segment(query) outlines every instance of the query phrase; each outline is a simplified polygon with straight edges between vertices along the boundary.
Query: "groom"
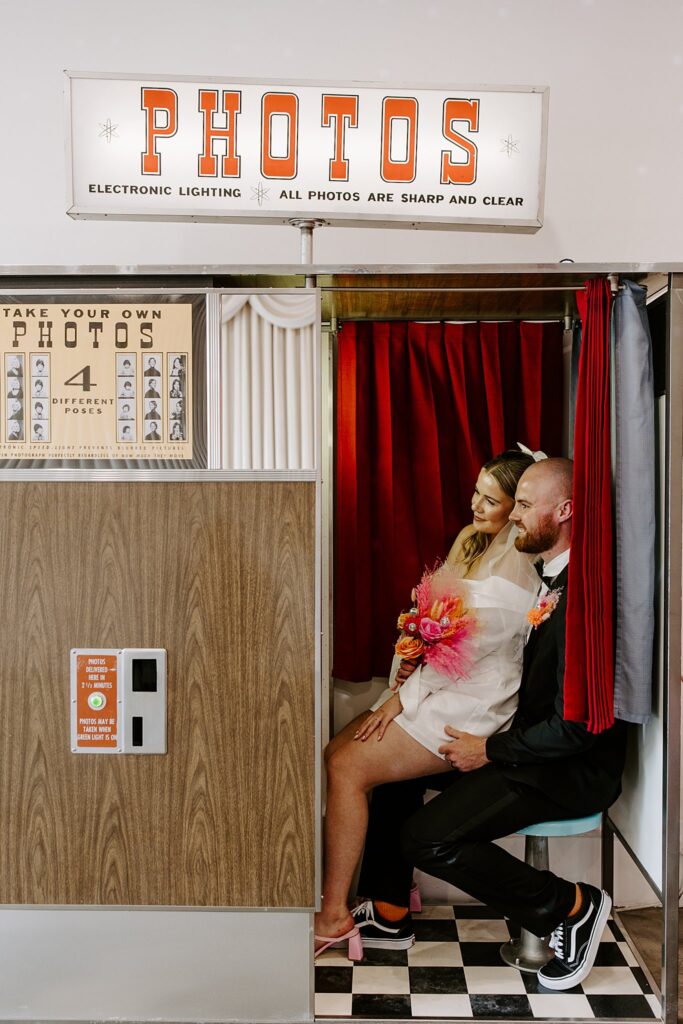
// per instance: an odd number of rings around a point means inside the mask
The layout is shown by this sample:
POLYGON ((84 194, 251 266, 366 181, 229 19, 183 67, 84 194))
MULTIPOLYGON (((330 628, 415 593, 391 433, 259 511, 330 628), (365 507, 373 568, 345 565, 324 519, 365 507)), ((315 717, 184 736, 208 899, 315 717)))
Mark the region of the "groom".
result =
POLYGON ((619 795, 624 756, 624 732, 620 723, 598 735, 589 734, 584 725, 563 720, 566 598, 572 517, 572 463, 565 459, 549 459, 533 464, 519 480, 511 519, 518 528, 517 549, 542 556, 543 580, 525 652, 518 707, 510 729, 485 739, 447 727, 449 738, 439 750, 458 773, 446 778, 447 789, 424 806, 420 806, 425 779, 379 787, 374 792, 359 892, 373 893, 374 905, 361 904, 354 916, 367 946, 402 949, 411 930, 407 906, 412 865, 454 885, 540 936, 555 932, 554 958, 537 973, 544 987, 563 991, 580 983, 591 970, 611 905, 609 894, 583 882, 579 884, 531 867, 492 842, 536 822, 587 816, 607 808, 619 795), (403 860, 396 854, 402 823, 403 860))

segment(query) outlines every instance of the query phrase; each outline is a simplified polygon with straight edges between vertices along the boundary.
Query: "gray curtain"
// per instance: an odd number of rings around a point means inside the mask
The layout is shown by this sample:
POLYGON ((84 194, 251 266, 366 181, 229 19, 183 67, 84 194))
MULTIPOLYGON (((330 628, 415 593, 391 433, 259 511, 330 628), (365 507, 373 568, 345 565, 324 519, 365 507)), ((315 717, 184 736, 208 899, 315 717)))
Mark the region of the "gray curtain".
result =
POLYGON ((627 280, 616 296, 613 311, 613 422, 616 564, 616 625, 614 713, 617 718, 634 723, 645 723, 651 711, 655 584, 655 408, 651 341, 645 303, 646 290, 627 280))

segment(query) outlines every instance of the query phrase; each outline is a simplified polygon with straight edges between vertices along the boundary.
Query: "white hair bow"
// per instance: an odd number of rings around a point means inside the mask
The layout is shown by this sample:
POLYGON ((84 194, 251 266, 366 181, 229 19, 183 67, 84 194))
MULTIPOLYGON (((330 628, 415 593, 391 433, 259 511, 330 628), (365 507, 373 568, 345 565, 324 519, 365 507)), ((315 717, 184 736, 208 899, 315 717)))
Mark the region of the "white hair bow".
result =
POLYGON ((549 457, 542 451, 533 451, 519 441, 517 443, 518 448, 524 453, 529 455, 533 458, 534 462, 538 462, 546 459, 549 457))

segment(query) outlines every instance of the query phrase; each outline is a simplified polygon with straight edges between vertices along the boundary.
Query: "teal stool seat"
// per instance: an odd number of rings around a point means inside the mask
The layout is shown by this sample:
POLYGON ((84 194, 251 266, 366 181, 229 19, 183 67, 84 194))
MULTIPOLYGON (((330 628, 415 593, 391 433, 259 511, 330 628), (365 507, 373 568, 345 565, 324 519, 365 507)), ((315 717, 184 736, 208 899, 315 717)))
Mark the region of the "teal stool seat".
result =
POLYGON ((602 812, 581 818, 545 822, 528 826, 516 833, 520 835, 542 837, 559 836, 563 837, 584 834, 599 827, 602 819, 602 812))
MULTIPOLYGON (((528 826, 520 830, 517 834, 525 836, 525 862, 536 869, 548 871, 548 838, 580 835, 592 831, 600 826, 602 818, 601 812, 586 817, 544 822, 528 826)), ((541 938, 523 928, 519 938, 510 940, 501 946, 500 954, 504 962, 524 972, 535 973, 549 961, 553 955, 549 945, 549 937, 541 938)))

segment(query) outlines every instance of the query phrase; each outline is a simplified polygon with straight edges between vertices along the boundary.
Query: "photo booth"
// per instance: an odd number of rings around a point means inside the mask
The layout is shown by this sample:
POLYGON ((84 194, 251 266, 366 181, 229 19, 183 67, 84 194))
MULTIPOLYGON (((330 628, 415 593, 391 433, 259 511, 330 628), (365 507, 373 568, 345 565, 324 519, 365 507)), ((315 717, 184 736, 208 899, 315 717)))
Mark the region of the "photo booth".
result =
MULTIPOLYGON (((407 352, 426 360, 445 335, 482 333, 485 353, 498 355, 484 382, 465 364, 458 378, 484 425, 468 439, 449 436, 438 457, 444 471, 461 448, 473 464, 515 439, 540 445, 546 431, 558 454, 571 448, 571 340, 578 318, 577 296, 590 278, 609 278, 614 294, 628 280, 647 288, 656 395, 656 633, 652 713, 645 725, 633 725, 623 795, 602 821, 602 874, 612 889, 614 838, 663 906, 661 1019, 672 1024, 677 1012, 680 767, 681 519, 683 275, 666 266, 339 267, 213 268, 153 276, 129 268, 117 275, 83 267, 79 272, 6 273, 0 303, 9 321, 27 321, 24 380, 42 352, 52 359, 49 440, 3 438, 1 551, 5 571, 1 709, 6 728, 0 787, 0 808, 7 827, 0 878, 6 925, 16 944, 0 1015, 14 1014, 41 943, 26 922, 49 919, 50 908, 69 909, 70 948, 87 949, 87 978, 72 957, 44 967, 26 1015, 53 1020, 75 1016, 69 993, 77 985, 89 1017, 102 1013, 101 966, 109 960, 133 982, 108 1000, 110 1015, 143 1019, 135 981, 143 946, 149 950, 148 985, 162 993, 170 971, 154 952, 159 933, 183 929, 183 908, 214 910, 206 962, 219 950, 224 974, 174 982, 155 1003, 154 1017, 171 1020, 185 1002, 202 1019, 306 1021, 316 1017, 310 929, 321 879, 322 747, 331 733, 367 705, 374 684, 333 680, 344 642, 361 651, 344 614, 368 562, 340 517, 345 449, 339 432, 350 398, 339 347, 352 333, 394 368, 407 352), (74 756, 71 735, 70 651, 166 652, 166 754, 110 747, 106 756, 74 756), (65 397, 100 398, 123 377, 123 352, 136 355, 135 423, 142 439, 150 400, 140 391, 151 353, 161 354, 161 438, 122 451, 122 435, 102 436, 97 412, 79 415, 78 431, 67 434, 65 397), (137 308, 187 312, 186 327, 167 341, 140 348, 141 328, 104 353, 90 335, 70 348, 65 323, 101 322, 101 316, 60 319, 59 309, 118 311, 137 308), (160 910, 138 929, 122 915, 120 941, 105 949, 92 944, 91 922, 134 907, 160 910), (512 374, 517 386, 501 399, 509 422, 496 424, 494 408, 480 408, 494 392, 493 371, 501 388, 512 374), (545 374, 519 338, 538 348, 546 331, 554 332, 556 349, 545 374), (40 345, 32 324, 43 307, 55 308, 53 343, 40 345), (173 367, 184 367, 184 391, 173 381, 173 367), (182 438, 172 420, 182 398, 182 438), (83 369, 102 390, 85 391, 83 369), (341 527, 347 530, 342 564, 339 560, 341 527)), ((446 537, 458 527, 444 482, 445 521, 424 515, 410 572, 443 551, 446 537)), ((381 662, 372 654, 355 679, 381 675, 381 662)), ((405 401, 426 376, 405 372, 405 401)), ((421 408, 430 409, 440 388, 420 396, 421 408)), ((357 387, 355 422, 363 416, 363 389, 357 387)), ((431 408, 435 423, 451 410, 431 408)), ((135 711, 143 730, 146 704, 135 711)))

